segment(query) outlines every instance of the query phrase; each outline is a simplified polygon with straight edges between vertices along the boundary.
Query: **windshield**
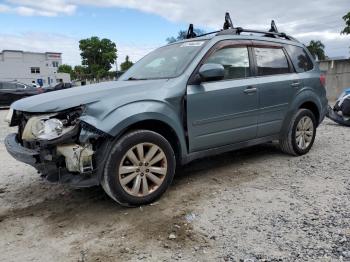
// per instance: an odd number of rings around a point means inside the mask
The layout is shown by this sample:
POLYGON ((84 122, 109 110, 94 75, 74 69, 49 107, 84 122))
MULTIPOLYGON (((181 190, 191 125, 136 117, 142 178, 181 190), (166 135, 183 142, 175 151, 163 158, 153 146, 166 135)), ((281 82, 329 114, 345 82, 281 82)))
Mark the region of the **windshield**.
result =
POLYGON ((119 80, 145 80, 149 79, 170 78, 176 77, 180 75, 185 69, 189 63, 195 56, 198 52, 204 45, 205 41, 193 41, 189 42, 184 42, 163 47, 160 48, 152 52, 143 58, 128 70, 119 80))

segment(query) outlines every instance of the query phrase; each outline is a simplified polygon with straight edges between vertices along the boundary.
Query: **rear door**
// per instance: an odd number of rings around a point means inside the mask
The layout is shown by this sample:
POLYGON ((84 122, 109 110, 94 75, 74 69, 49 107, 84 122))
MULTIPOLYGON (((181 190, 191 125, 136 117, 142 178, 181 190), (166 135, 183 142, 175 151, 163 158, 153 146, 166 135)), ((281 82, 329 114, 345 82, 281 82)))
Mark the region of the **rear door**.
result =
POLYGON ((282 45, 260 41, 253 41, 253 56, 255 65, 256 85, 259 95, 259 107, 258 126, 257 137, 264 137, 277 134, 280 132, 282 125, 290 104, 297 91, 302 86, 298 76, 294 71, 293 67, 282 45))
POLYGON ((251 66, 252 62, 249 53, 251 41, 233 41, 223 41, 219 43, 211 49, 203 60, 198 66, 197 71, 193 74, 196 76, 199 68, 202 64, 209 63, 214 63, 223 65, 225 69, 225 76, 223 80, 189 84, 187 88, 187 121, 190 152, 198 151, 249 140, 256 138, 257 128, 258 106, 258 98, 257 89, 252 85, 255 81, 252 75, 251 66))

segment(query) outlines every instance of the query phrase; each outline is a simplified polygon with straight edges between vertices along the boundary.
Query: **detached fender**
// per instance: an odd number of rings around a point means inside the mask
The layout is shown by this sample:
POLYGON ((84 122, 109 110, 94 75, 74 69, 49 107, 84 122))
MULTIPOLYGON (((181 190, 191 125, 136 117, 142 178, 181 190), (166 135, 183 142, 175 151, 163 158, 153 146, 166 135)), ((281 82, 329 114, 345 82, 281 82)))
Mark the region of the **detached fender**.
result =
POLYGON ((293 101, 291 102, 287 113, 283 123, 281 131, 281 135, 288 133, 290 122, 293 116, 299 109, 303 104, 307 103, 311 103, 315 105, 316 106, 319 113, 319 125, 323 119, 326 112, 327 106, 327 99, 323 99, 316 93, 310 88, 307 88, 300 90, 298 94, 294 97, 293 101))
MULTIPOLYGON (((165 102, 152 100, 143 101, 133 102, 119 107, 107 113, 102 112, 93 116, 90 114, 83 115, 80 119, 85 122, 106 133, 114 137, 117 137, 125 131, 130 126, 139 122, 147 120, 155 120, 160 121, 172 128, 177 136, 181 149, 181 156, 185 156, 187 154, 184 130, 182 125, 181 112, 181 107, 177 108, 165 102)), ((96 112, 98 110, 92 110, 96 112)))

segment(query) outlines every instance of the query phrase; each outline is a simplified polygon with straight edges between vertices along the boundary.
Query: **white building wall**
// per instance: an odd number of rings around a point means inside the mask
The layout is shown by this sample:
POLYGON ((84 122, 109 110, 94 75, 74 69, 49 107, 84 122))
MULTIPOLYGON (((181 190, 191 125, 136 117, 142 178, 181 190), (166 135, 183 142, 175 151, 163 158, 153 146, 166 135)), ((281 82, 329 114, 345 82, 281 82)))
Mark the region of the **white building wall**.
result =
POLYGON ((62 59, 60 53, 41 53, 27 52, 12 50, 4 50, 0 55, 0 81, 16 81, 28 84, 30 84, 34 81, 38 84, 42 79, 43 86, 55 86, 61 79, 65 82, 70 82, 70 78, 69 74, 57 73, 58 66, 62 64, 62 59), (40 68, 40 74, 36 69, 34 74, 30 68, 40 68))

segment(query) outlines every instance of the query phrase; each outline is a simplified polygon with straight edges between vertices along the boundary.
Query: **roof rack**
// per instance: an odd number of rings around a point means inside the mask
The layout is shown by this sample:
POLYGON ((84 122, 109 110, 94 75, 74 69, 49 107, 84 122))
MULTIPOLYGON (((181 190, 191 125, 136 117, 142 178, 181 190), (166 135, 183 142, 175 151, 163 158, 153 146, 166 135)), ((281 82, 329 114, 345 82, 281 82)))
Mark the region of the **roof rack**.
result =
POLYGON ((278 31, 277 27, 274 20, 271 21, 271 26, 269 30, 270 31, 265 31, 249 29, 245 29, 241 27, 234 27, 232 21, 228 12, 226 12, 225 15, 225 21, 223 27, 223 29, 203 34, 197 36, 194 31, 194 29, 193 24, 190 24, 187 34, 186 39, 190 39, 192 38, 205 36, 213 34, 220 35, 239 35, 244 32, 247 33, 261 34, 266 37, 281 38, 292 41, 299 42, 298 40, 284 33, 278 31))

